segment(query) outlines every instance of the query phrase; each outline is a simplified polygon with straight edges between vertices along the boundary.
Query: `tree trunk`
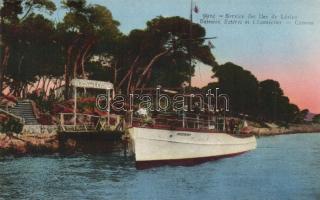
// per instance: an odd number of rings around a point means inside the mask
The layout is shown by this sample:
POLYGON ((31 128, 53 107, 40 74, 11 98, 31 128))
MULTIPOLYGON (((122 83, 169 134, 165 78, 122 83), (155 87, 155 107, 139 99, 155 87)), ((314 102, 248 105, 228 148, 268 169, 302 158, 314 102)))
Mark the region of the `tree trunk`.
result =
POLYGON ((50 77, 48 80, 48 82, 45 88, 45 92, 46 96, 48 93, 47 93, 49 89, 50 85, 50 84, 52 80, 50 77))
POLYGON ((117 78, 117 70, 118 72, 117 65, 118 61, 116 61, 114 65, 114 78, 113 82, 114 86, 116 86, 117 78))
POLYGON ((82 72, 84 75, 84 60, 85 54, 87 54, 93 44, 93 40, 94 39, 91 38, 87 39, 78 51, 73 67, 73 77, 76 78, 77 78, 78 72, 79 69, 83 70, 82 72))
POLYGON ((152 72, 152 68, 150 68, 150 70, 148 72, 146 77, 146 81, 142 84, 141 88, 144 89, 146 85, 146 82, 150 80, 152 72))
POLYGON ((95 41, 96 40, 93 39, 89 40, 89 41, 81 57, 80 68, 81 66, 82 74, 83 78, 87 78, 85 76, 85 69, 84 67, 85 61, 89 52, 93 45, 94 45, 95 41))
POLYGON ((28 84, 24 84, 22 87, 22 98, 26 98, 27 96, 27 92, 28 84))
POLYGON ((70 69, 71 57, 73 46, 74 45, 72 45, 68 47, 67 54, 67 60, 64 67, 65 81, 65 86, 64 97, 66 101, 69 97, 69 92, 70 76, 70 69))
POLYGON ((0 69, 0 96, 2 96, 3 86, 4 78, 5 70, 7 66, 9 57, 10 57, 9 48, 9 46, 5 46, 2 58, 0 69))
POLYGON ((39 88, 42 77, 41 76, 35 88, 35 90, 38 90, 39 88))
POLYGON ((69 92, 70 84, 71 66, 70 67, 71 63, 72 52, 74 47, 79 40, 81 36, 82 35, 78 35, 72 43, 67 49, 67 57, 66 62, 64 67, 65 81, 65 86, 64 97, 66 100, 69 99, 69 92))
POLYGON ((130 88, 131 84, 132 76, 133 74, 133 70, 131 70, 131 71, 128 82, 127 89, 127 95, 131 94, 130 93, 130 92, 131 86, 130 88))
POLYGON ((66 63, 64 67, 65 79, 65 88, 64 95, 64 99, 67 100, 69 95, 68 96, 69 92, 69 76, 67 66, 67 65, 66 63))
MULTIPOLYGON (((21 79, 23 78, 21 77, 19 84, 19 96, 23 98, 25 98, 24 89, 24 85, 21 79)), ((24 55, 22 55, 19 61, 18 68, 18 74, 20 77, 21 73, 21 68, 24 57, 24 55)))
POLYGON ((29 7, 27 11, 26 11, 24 15, 20 20, 21 22, 25 20, 29 15, 33 7, 33 5, 29 5, 29 7))
POLYGON ((27 87, 27 94, 30 93, 33 87, 33 84, 31 85, 28 84, 27 87))
POLYGON ((78 50, 78 52, 75 60, 73 66, 73 79, 77 78, 77 71, 79 63, 79 61, 81 57, 81 50, 78 50))
POLYGON ((138 61, 140 57, 140 53, 135 59, 131 66, 130 67, 129 71, 127 73, 124 77, 120 82, 117 88, 117 90, 119 90, 124 82, 129 76, 131 74, 131 70, 133 73, 133 69, 136 64, 138 61))
POLYGON ((150 69, 155 62, 162 56, 166 54, 171 50, 169 49, 166 50, 160 53, 153 57, 149 63, 145 68, 143 72, 139 78, 135 87, 136 88, 138 88, 140 85, 144 77, 150 69))
POLYGON ((58 84, 58 79, 56 77, 53 83, 54 84, 52 89, 55 90, 58 84))
POLYGON ((59 89, 62 85, 62 81, 64 80, 59 79, 59 89))
POLYGON ((8 89, 9 92, 6 94, 4 95, 9 95, 10 93, 10 89, 8 85, 7 84, 3 90, 4 91, 6 91, 8 89))
POLYGON ((48 79, 46 76, 44 76, 42 85, 41 90, 42 91, 46 90, 45 89, 46 83, 48 79))

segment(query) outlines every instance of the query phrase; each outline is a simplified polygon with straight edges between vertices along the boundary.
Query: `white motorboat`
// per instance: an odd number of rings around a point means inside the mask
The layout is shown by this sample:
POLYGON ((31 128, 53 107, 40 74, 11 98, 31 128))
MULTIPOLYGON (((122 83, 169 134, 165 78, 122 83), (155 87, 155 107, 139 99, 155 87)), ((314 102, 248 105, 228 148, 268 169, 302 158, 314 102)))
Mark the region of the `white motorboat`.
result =
POLYGON ((191 165, 202 162, 215 159, 237 155, 251 150, 255 149, 257 144, 255 136, 244 134, 233 134, 225 132, 222 130, 211 130, 198 125, 197 128, 182 128, 171 126, 172 127, 164 126, 150 126, 144 127, 135 125, 129 128, 129 132, 132 140, 132 151, 134 151, 137 168, 146 168, 164 164, 191 165))

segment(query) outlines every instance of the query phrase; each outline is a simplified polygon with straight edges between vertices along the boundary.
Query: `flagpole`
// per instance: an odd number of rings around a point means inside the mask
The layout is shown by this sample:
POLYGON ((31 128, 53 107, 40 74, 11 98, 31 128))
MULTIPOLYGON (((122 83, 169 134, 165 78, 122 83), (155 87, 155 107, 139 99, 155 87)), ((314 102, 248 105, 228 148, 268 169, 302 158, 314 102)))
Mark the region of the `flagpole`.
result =
POLYGON ((191 0, 190 15, 190 21, 189 36, 190 37, 189 40, 189 60, 190 64, 189 69, 189 87, 191 87, 191 83, 192 71, 192 55, 191 50, 192 34, 193 18, 193 0, 191 0))
POLYGON ((193 19, 193 0, 191 0, 190 14, 190 20, 192 23, 193 19))

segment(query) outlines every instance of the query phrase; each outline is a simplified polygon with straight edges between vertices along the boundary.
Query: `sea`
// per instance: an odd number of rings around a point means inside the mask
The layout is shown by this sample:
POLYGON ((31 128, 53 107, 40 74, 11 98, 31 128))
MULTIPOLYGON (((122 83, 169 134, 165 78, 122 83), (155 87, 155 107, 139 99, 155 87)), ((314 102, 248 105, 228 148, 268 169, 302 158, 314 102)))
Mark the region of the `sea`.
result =
POLYGON ((122 200, 172 200, 203 200, 207 199, 216 200, 320 200, 320 133, 313 134, 298 134, 263 137, 257 138, 257 149, 239 156, 217 160, 193 166, 165 166, 141 170, 137 170, 132 156, 125 155, 121 148, 117 144, 111 152, 102 154, 92 154, 77 153, 69 155, 44 155, 17 157, 0 157, 0 199, 90 199, 95 200, 99 199, 122 200))

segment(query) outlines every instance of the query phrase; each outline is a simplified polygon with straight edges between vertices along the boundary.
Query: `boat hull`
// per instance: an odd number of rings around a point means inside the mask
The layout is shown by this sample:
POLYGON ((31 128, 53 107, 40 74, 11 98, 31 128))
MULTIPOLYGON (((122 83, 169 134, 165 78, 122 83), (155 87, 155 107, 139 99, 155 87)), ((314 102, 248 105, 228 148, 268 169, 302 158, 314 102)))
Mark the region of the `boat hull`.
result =
POLYGON ((190 165, 199 163, 210 160, 237 155, 256 148, 256 140, 254 136, 246 137, 239 137, 224 133, 196 132, 189 131, 171 130, 147 128, 133 127, 129 129, 129 131, 133 144, 132 146, 136 161, 138 166, 146 166, 156 164, 169 164, 171 163, 179 165, 190 165))

